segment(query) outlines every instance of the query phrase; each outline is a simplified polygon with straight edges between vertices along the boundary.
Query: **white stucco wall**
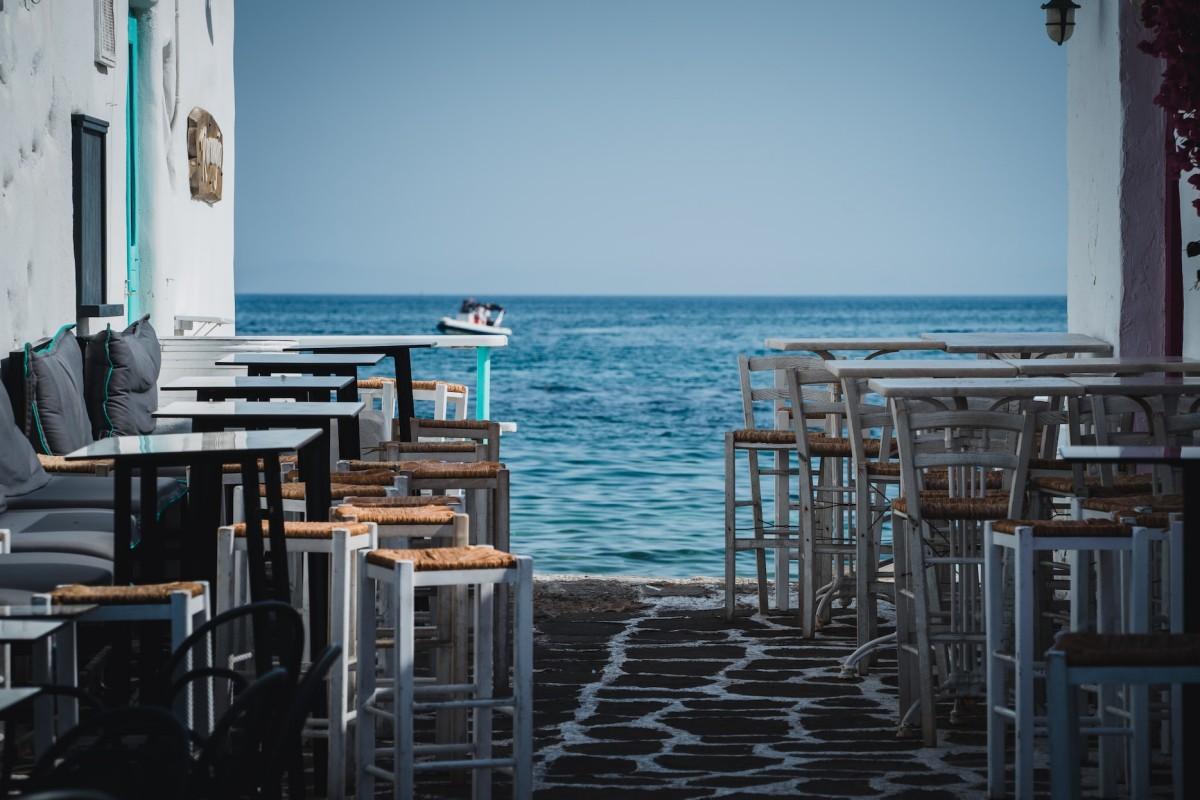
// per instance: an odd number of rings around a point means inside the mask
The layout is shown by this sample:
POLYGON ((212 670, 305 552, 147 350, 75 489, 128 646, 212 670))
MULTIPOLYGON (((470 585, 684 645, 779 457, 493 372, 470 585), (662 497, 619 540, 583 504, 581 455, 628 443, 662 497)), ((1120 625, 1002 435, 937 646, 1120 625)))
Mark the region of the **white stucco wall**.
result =
POLYGON ((1191 203, 1200 196, 1199 192, 1181 179, 1180 186, 1181 230, 1181 256, 1183 271, 1184 322, 1183 331, 1183 355, 1193 358, 1200 358, 1200 272, 1200 256, 1189 258, 1185 255, 1188 242, 1200 241, 1200 215, 1191 203))
MULTIPOLYGON (((52 332, 63 322, 77 321, 84 330, 123 325, 124 319, 76 320, 71 185, 71 114, 80 113, 107 120, 108 303, 126 303, 125 184, 127 45, 128 0, 116 0, 118 66, 105 69, 94 64, 94 23, 91 0, 29 4, 7 0, 0 16, 0 347, 4 351, 52 332)), ((143 178, 141 212, 146 304, 159 330, 169 333, 175 313, 233 315, 233 189, 234 185, 233 0, 179 1, 181 39, 175 47, 176 0, 133 2, 149 35, 143 36, 140 79, 143 178), (186 116, 193 106, 206 107, 217 119, 225 136, 224 198, 213 207, 191 199, 187 179, 186 116), (179 108, 173 128, 165 96, 174 90, 174 60, 164 71, 163 57, 179 54, 179 108), (210 42, 206 7, 211 9, 212 37, 210 42)))
POLYGON ((1068 172, 1068 322, 1070 330, 1097 336, 1113 343, 1121 355, 1151 355, 1163 352, 1165 334, 1164 313, 1164 136, 1162 111, 1152 104, 1160 80, 1161 66, 1136 47, 1145 37, 1136 6, 1123 0, 1093 0, 1078 10, 1076 31, 1068 44, 1067 168, 1068 172))

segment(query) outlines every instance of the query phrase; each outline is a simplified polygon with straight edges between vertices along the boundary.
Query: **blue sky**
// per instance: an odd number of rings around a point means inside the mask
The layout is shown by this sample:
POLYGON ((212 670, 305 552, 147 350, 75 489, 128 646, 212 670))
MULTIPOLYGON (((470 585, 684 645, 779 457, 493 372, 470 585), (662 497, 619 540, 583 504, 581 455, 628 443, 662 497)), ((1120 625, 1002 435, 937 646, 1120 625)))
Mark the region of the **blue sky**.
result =
POLYGON ((239 291, 495 294, 719 294, 1060 293, 1065 291, 1065 54, 1045 37, 1039 2, 935 0, 484 0, 363 0, 342 4, 304 0, 255 0, 236 3, 236 266, 239 291))

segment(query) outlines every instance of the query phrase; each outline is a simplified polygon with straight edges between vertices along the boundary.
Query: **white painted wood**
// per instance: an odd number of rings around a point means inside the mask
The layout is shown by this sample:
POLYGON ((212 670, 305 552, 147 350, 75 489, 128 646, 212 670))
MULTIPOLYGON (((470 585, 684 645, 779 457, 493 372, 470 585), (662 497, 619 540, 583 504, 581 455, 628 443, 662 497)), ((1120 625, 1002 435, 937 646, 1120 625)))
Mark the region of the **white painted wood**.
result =
POLYGON ((955 378, 978 377, 1017 377, 1019 368, 1006 361, 963 358, 942 358, 938 359, 854 359, 834 360, 826 363, 826 370, 839 379, 852 378, 955 378))

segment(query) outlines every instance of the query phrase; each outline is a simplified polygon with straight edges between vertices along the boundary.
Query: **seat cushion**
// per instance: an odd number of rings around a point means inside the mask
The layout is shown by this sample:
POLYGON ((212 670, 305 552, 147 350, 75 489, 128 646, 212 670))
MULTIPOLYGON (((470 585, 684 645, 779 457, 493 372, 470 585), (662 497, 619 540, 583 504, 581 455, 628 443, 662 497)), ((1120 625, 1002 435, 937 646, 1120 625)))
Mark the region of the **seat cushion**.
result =
POLYGON ((83 355, 79 343, 72 332, 74 325, 63 325, 49 342, 37 347, 26 342, 24 354, 26 432, 39 450, 47 455, 62 455, 87 445, 94 439, 85 401, 83 355))
POLYGON ((0 588, 31 592, 48 592, 63 584, 111 585, 113 566, 111 561, 84 555, 65 553, 25 552, 0 555, 0 588))
POLYGON ((116 332, 110 327, 85 339, 85 380, 86 406, 94 438, 127 435, 144 435, 155 432, 156 422, 153 413, 157 407, 157 386, 161 365, 161 350, 158 338, 146 315, 121 332, 116 332))
POLYGON ((36 452, 16 423, 10 398, 4 386, 0 382, 0 507, 7 496, 21 495, 45 486, 50 480, 50 476, 39 463, 36 452))
POLYGON ((42 509, 9 510, 0 514, 0 528, 9 530, 14 533, 30 533, 68 531, 93 531, 112 532, 114 528, 114 515, 111 509, 85 508, 52 510, 42 509))
MULTIPOLYGON (((923 520, 973 520, 978 521, 1002 519, 1008 515, 1008 498, 1006 494, 997 493, 981 498, 949 497, 947 493, 927 491, 920 494, 921 516, 923 520)), ((893 513, 903 516, 908 516, 908 504, 906 498, 897 498, 892 503, 893 513)))
POLYGON ((13 534, 10 540, 11 551, 15 553, 26 552, 73 553, 112 561, 114 551, 114 536, 112 532, 70 530, 72 531, 53 531, 31 532, 13 534))
MULTIPOLYGON (((9 509, 27 509, 31 508, 60 509, 97 508, 114 509, 114 478, 80 475, 53 475, 48 483, 39 489, 19 496, 8 496, 9 509)), ((156 511, 160 511, 180 498, 186 491, 177 480, 169 478, 156 478, 158 505, 156 511)), ((139 514, 140 479, 134 478, 132 482, 132 510, 139 514)))

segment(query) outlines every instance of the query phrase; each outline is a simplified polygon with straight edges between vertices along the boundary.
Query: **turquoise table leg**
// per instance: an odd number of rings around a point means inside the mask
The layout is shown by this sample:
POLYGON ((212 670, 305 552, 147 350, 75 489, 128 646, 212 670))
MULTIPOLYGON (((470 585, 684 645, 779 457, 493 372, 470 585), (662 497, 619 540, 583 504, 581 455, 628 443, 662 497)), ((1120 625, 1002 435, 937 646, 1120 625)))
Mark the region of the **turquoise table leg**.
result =
POLYGON ((490 384, 491 362, 491 347, 479 347, 476 352, 477 356, 476 391, 476 399, 475 403, 476 419, 485 420, 490 418, 490 384))

